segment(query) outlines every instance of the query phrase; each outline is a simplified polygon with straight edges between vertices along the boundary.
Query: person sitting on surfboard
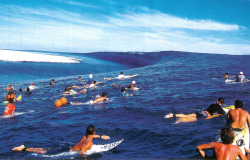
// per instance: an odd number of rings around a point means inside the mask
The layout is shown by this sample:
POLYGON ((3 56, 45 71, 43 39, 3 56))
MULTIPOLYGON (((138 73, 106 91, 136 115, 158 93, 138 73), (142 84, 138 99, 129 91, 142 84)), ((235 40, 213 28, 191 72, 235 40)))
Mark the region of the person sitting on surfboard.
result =
POLYGON ((95 135, 95 127, 93 125, 89 125, 86 130, 86 135, 82 138, 80 142, 78 142, 75 146, 71 147, 70 146, 70 151, 80 151, 80 153, 83 153, 90 149, 91 149, 91 148, 93 144, 93 138, 100 138, 104 140, 106 140, 110 139, 110 137, 105 135, 99 136, 101 135, 95 135))
POLYGON ((9 105, 8 103, 5 107, 5 110, 3 114, 4 116, 7 115, 14 115, 15 109, 15 105, 13 103, 14 99, 13 101, 13 98, 9 98, 9 105))
POLYGON ((165 120, 166 118, 170 118, 174 117, 181 118, 177 121, 180 122, 192 122, 197 120, 197 117, 205 117, 203 116, 207 117, 211 116, 215 113, 220 114, 225 114, 225 112, 221 106, 224 102, 224 99, 220 97, 220 98, 217 99, 216 104, 211 104, 206 111, 198 112, 186 115, 184 114, 175 114, 175 115, 172 113, 168 114, 164 116, 165 120))
POLYGON ((245 82, 245 75, 244 77, 243 72, 239 72, 238 76, 237 74, 236 82, 245 82))
POLYGON ((216 156, 216 159, 227 160, 234 160, 239 156, 242 160, 246 160, 246 158, 243 154, 240 148, 241 147, 235 146, 237 145, 232 145, 233 142, 235 137, 233 130, 229 127, 225 127, 220 131, 220 135, 222 142, 212 142, 207 144, 203 144, 196 147, 202 157, 205 157, 206 155, 204 150, 209 149, 213 149, 216 156))
POLYGON ((239 129, 241 130, 245 128, 246 127, 246 123, 247 123, 249 127, 250 125, 250 116, 248 112, 242 109, 243 105, 243 102, 239 100, 236 100, 235 103, 235 109, 230 110, 228 113, 227 120, 227 124, 229 125, 230 123, 230 126, 234 129, 239 129))
POLYGON ((19 101, 14 94, 12 89, 10 89, 7 96, 6 96, 4 100, 9 100, 11 98, 15 100, 15 101, 19 101))

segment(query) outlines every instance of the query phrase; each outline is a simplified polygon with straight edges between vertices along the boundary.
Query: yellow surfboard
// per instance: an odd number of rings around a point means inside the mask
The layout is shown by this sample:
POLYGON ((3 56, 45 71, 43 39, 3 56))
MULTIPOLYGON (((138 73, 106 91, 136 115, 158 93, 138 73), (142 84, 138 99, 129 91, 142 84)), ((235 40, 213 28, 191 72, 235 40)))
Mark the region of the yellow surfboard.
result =
POLYGON ((236 136, 234 140, 233 145, 236 145, 240 147, 244 155, 245 155, 245 149, 243 148, 249 149, 249 129, 247 126, 246 128, 241 131, 242 132, 238 131, 241 132, 237 134, 237 131, 234 131, 235 135, 236 136))

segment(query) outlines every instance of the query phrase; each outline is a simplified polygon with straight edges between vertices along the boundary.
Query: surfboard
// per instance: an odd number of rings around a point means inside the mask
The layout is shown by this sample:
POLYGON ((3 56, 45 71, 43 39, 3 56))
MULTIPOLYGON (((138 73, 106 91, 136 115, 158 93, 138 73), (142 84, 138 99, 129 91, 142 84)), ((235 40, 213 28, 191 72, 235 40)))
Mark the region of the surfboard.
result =
MULTIPOLYGON (((102 145, 98 144, 96 144, 92 145, 91 149, 85 152, 85 155, 90 155, 96 153, 100 153, 108 151, 116 147, 121 143, 122 143, 124 139, 121 139, 121 140, 111 143, 102 145)), ((40 155, 36 153, 32 153, 33 155, 40 156, 48 158, 62 158, 62 157, 78 155, 80 153, 76 151, 72 151, 74 152, 65 152, 57 154, 52 155, 48 155, 44 154, 45 155, 40 155)))
MULTIPOLYGON (((223 109, 227 114, 229 110, 234 109, 235 109, 234 105, 230 105, 232 106, 224 107, 223 108, 223 109)), ((214 115, 206 117, 205 119, 209 119, 223 115, 221 114, 214 114, 214 115)))
POLYGON ((247 127, 241 131, 234 131, 235 135, 236 136, 234 140, 233 145, 236 145, 240 147, 244 155, 245 155, 245 149, 243 148, 249 149, 249 128, 247 127))
POLYGON ((250 80, 246 79, 245 78, 245 82, 236 82, 236 79, 231 80, 233 79, 226 79, 225 82, 228 83, 245 83, 250 82, 250 80))
MULTIPOLYGON (((17 98, 19 102, 22 98, 22 95, 20 95, 17 97, 17 98)), ((8 104, 10 102, 8 101, 3 101, 3 104, 8 104)), ((15 103, 15 100, 14 101, 15 103)))

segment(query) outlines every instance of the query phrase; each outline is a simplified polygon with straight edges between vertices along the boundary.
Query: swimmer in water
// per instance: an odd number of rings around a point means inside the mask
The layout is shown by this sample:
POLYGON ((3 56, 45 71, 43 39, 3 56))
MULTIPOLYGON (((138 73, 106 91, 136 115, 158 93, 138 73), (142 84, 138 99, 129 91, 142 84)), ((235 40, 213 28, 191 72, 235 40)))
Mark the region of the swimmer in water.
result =
POLYGON ((6 96, 4 100, 9 100, 11 98, 15 100, 15 101, 19 101, 14 94, 12 89, 10 89, 7 96, 6 96))
POLYGON ((22 92, 22 89, 19 89, 19 93, 22 92))
POLYGON ((202 157, 206 157, 205 151, 203 151, 209 149, 213 149, 213 150, 216 156, 216 159, 225 160, 234 160, 239 156, 241 160, 245 160, 249 157, 246 158, 243 154, 240 148, 236 145, 232 145, 233 141, 234 141, 235 135, 231 127, 225 127, 220 131, 220 135, 222 142, 213 142, 206 144, 199 145, 196 149, 197 149, 202 157))
POLYGON ((224 76, 224 78, 228 78, 228 72, 226 72, 224 76))
POLYGON ((104 100, 108 100, 107 95, 107 93, 105 92, 103 92, 101 97, 99 97, 95 100, 92 102, 92 104, 100 102, 103 102, 104 100))
POLYGON ((36 85, 35 87, 33 82, 31 86, 29 86, 30 91, 31 90, 33 90, 37 88, 36 85))
POLYGON ((13 101, 13 98, 9 98, 9 105, 8 103, 5 107, 5 110, 3 114, 3 116, 10 115, 14 115, 15 109, 15 105, 13 103, 14 99, 13 101))
POLYGON ((81 81, 81 76, 79 76, 78 81, 81 81))
POLYGON ((30 92, 30 88, 28 86, 27 89, 26 94, 28 95, 33 93, 30 92))

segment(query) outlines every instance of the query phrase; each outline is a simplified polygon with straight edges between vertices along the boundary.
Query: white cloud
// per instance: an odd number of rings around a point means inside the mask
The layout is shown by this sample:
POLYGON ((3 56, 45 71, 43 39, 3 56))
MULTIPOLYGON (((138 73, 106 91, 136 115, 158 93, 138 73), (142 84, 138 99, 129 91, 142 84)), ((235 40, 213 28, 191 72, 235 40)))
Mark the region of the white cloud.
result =
POLYGON ((192 20, 173 16, 158 12, 148 10, 148 13, 143 13, 139 14, 133 13, 121 14, 113 16, 106 16, 103 21, 96 21, 80 14, 62 10, 56 10, 42 9, 38 10, 19 7, 17 8, 13 6, 9 8, 9 16, 0 16, 1 20, 9 23, 8 27, 4 26, 0 24, 0 32, 1 36, 0 43, 0 48, 19 49, 51 50, 56 51, 82 52, 105 51, 160 51, 171 50, 195 52, 234 54, 250 54, 250 45, 242 40, 243 44, 234 44, 227 39, 229 32, 240 32, 241 27, 236 24, 226 24, 209 20, 192 20))

